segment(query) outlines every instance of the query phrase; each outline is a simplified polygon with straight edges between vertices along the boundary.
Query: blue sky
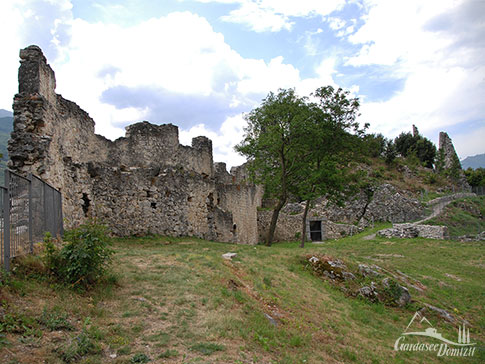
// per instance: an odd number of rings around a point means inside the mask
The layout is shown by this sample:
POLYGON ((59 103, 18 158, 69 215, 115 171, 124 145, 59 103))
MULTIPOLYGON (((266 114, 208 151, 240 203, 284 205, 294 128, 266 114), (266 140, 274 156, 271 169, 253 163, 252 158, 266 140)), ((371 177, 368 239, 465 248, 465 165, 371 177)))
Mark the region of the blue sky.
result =
POLYGON ((0 108, 10 109, 17 86, 18 50, 31 44, 40 45, 56 73, 58 93, 80 105, 95 119, 97 132, 111 139, 124 135, 124 127, 133 122, 148 120, 154 123, 172 123, 179 126, 181 143, 189 144, 192 137, 204 134, 213 140, 215 161, 225 161, 230 166, 242 163, 243 159, 233 151, 233 146, 241 139, 245 123, 242 115, 258 105, 268 92, 293 87, 302 95, 308 95, 318 87, 328 85, 346 88, 362 100, 360 121, 370 123, 371 131, 394 137, 416 124, 421 133, 437 143, 439 131, 448 131, 461 158, 485 152, 485 62, 485 0, 304 0, 294 1, 272 0, 22 0, 0 1, 0 48, 2 52, 0 68, 0 108))

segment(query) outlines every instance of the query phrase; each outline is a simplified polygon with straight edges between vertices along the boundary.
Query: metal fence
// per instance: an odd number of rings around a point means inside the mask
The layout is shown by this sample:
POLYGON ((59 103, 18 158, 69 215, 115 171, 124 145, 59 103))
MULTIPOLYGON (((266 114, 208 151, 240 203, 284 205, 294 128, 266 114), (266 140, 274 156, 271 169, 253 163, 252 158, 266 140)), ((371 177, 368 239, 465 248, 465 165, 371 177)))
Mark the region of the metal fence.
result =
POLYGON ((33 252, 33 243, 42 241, 45 233, 50 232, 54 237, 63 235, 62 200, 62 196, 60 192, 41 179, 31 174, 26 178, 6 169, 5 174, 5 186, 0 186, 0 204, 1 208, 0 221, 0 262, 8 272, 10 268, 10 259, 21 254, 33 252))
POLYGON ((485 195, 485 186, 473 186, 472 188, 472 192, 478 195, 481 195, 479 196, 485 195))

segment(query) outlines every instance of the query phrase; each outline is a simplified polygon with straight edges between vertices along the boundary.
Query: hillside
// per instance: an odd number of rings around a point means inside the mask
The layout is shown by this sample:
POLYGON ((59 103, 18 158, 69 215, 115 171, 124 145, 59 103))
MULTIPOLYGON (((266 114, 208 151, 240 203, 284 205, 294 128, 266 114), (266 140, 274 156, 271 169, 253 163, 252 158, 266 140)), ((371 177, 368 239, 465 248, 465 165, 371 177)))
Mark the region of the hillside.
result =
MULTIPOLYGON (((34 357, 36 362, 131 363, 191 363, 288 364, 353 363, 442 363, 444 358, 433 352, 395 351, 393 346, 417 311, 427 304, 448 311, 454 321, 450 322, 434 311, 426 310, 424 316, 444 337, 456 340, 459 325, 466 319, 472 342, 483 348, 485 338, 483 316, 484 296, 477 293, 483 291, 484 264, 482 243, 467 243, 414 239, 392 240, 380 238, 365 241, 362 234, 321 245, 309 244, 303 250, 295 243, 276 244, 272 247, 225 244, 186 238, 179 239, 158 237, 114 240, 115 268, 118 284, 102 286, 90 293, 79 294, 43 278, 35 278, 40 264, 30 259, 15 267, 11 283, 0 287, 3 320, 0 324, 0 362, 31 363, 34 357), (345 292, 346 282, 336 286, 328 278, 317 277, 302 259, 311 255, 338 257, 356 272, 359 264, 375 265, 406 280, 413 302, 403 307, 394 307, 352 296, 345 292), (233 260, 224 260, 221 255, 230 251, 238 254, 233 260)), ((448 358, 447 363, 482 363, 485 359, 485 351, 477 350, 472 358, 448 358)), ((442 343, 435 339, 409 337, 406 342, 420 342, 442 343)), ((379 283, 383 276, 365 278, 379 283)))
POLYGON ((455 201, 446 206, 440 215, 426 222, 426 224, 437 225, 443 225, 448 227, 449 235, 455 238, 463 236, 475 237, 478 234, 485 231, 485 196, 476 196, 478 197, 462 199, 455 201))
POLYGON ((0 110, 0 151, 1 155, 2 153, 2 157, 0 160, 0 183, 3 184, 3 171, 6 167, 8 159, 8 155, 7 146, 11 131, 13 130, 13 116, 1 116, 1 115, 5 115, 9 113, 4 110, 0 110))
POLYGON ((465 169, 471 168, 474 169, 481 168, 485 168, 485 153, 483 154, 476 155, 474 156, 470 156, 461 161, 462 168, 465 169))
POLYGON ((0 118, 7 117, 12 117, 13 115, 14 114, 10 111, 4 109, 0 109, 0 118))

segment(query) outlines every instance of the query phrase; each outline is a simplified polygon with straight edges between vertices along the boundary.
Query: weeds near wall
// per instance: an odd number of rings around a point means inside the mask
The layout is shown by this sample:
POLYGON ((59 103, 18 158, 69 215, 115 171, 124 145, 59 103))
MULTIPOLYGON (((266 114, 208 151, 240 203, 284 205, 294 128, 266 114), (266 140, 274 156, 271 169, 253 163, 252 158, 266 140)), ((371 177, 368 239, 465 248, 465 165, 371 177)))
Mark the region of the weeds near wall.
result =
POLYGON ((107 270, 111 262, 111 257, 113 252, 110 246, 110 240, 107 235, 105 226, 92 223, 82 225, 75 229, 66 232, 64 238, 66 244, 61 247, 56 246, 51 236, 47 234, 44 240, 44 261, 48 269, 57 279, 70 285, 74 288, 78 288, 85 289, 90 287, 106 276, 107 270))

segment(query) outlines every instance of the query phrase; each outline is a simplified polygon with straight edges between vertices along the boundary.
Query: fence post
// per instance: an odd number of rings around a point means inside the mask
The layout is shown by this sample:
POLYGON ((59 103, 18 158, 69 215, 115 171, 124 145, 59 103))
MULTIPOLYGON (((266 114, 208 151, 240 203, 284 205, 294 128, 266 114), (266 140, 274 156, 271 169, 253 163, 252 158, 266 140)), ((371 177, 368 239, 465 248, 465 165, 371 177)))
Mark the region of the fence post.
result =
POLYGON ((29 234, 30 252, 32 255, 33 251, 33 230, 32 232, 33 226, 33 218, 32 213, 33 215, 32 208, 32 173, 29 173, 27 177, 29 184, 28 192, 29 194, 29 218, 28 216, 29 222, 28 221, 29 230, 29 234))
POLYGON ((47 206, 46 189, 46 185, 43 180, 42 182, 43 200, 43 231, 44 233, 48 231, 47 222, 47 206))
POLYGON ((3 190, 4 196, 3 195, 4 225, 4 267, 7 272, 10 270, 10 200, 9 193, 10 189, 9 182, 10 178, 8 169, 6 168, 4 178, 5 176, 5 189, 3 190))
POLYGON ((60 233, 61 237, 63 237, 64 233, 63 222, 63 218, 62 201, 62 194, 59 190, 59 206, 58 206, 60 213, 60 233))

